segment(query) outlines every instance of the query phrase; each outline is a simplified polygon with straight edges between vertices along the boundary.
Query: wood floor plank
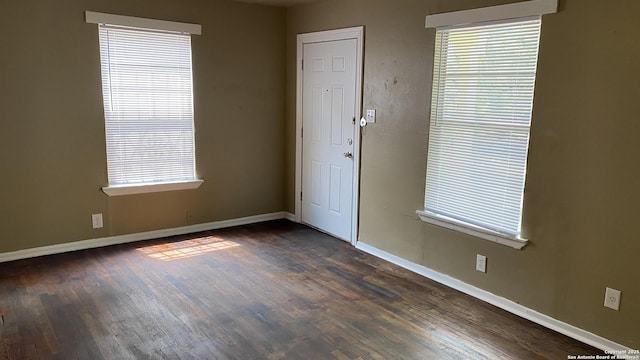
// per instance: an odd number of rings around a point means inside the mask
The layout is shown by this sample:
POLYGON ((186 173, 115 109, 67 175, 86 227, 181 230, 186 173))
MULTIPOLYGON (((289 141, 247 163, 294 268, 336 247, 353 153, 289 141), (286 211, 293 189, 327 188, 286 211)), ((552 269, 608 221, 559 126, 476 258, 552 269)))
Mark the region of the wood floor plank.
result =
POLYGON ((304 226, 286 221, 274 221, 266 223, 89 250, 0 264, 0 359, 328 359, 332 360, 361 359, 566 359, 568 354, 596 355, 602 352, 355 249, 348 244, 304 226))

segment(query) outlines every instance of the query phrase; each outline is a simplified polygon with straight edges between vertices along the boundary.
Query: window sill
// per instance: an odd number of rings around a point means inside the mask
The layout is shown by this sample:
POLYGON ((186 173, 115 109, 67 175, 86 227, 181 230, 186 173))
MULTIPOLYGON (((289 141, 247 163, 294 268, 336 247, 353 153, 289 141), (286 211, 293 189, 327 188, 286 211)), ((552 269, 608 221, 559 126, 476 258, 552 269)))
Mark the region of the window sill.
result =
POLYGON ((160 183, 154 183, 130 185, 120 185, 103 187, 102 191, 110 197, 128 195, 150 193, 170 191, 196 189, 201 186, 204 182, 203 180, 195 180, 191 181, 172 182, 160 183))
POLYGON ((470 224, 465 223, 449 218, 441 216, 422 210, 417 210, 416 212, 419 216, 421 220, 427 223, 435 225, 463 233, 507 246, 520 250, 526 246, 528 242, 528 240, 502 234, 485 229, 480 228, 470 224))

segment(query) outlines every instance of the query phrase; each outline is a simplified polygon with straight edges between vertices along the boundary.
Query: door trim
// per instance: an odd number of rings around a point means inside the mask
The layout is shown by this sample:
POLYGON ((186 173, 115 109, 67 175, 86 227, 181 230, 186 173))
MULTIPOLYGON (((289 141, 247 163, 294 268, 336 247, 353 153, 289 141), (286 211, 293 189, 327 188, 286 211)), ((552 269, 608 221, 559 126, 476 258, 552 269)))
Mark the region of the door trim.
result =
POLYGON ((356 39, 356 72, 355 113, 356 121, 354 139, 353 156, 352 213, 351 243, 356 246, 358 237, 360 158, 360 152, 361 134, 358 120, 362 117, 362 90, 363 68, 363 44, 364 26, 301 34, 297 35, 296 82, 296 141, 295 192, 294 196, 295 202, 295 222, 301 222, 301 216, 302 168, 302 133, 303 113, 302 109, 303 101, 303 73, 302 69, 303 51, 304 44, 343 40, 356 39))

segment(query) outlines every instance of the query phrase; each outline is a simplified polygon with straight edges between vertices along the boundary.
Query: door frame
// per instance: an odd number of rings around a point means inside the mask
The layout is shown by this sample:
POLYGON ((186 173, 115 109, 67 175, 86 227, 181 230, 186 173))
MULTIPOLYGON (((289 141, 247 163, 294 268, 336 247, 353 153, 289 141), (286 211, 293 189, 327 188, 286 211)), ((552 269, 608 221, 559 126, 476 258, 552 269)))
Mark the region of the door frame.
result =
POLYGON ((304 44, 354 39, 357 41, 356 47, 355 114, 356 122, 354 131, 353 162, 352 207, 352 213, 351 244, 356 246, 358 237, 360 158, 361 133, 359 124, 359 120, 362 116, 363 59, 364 38, 364 26, 355 27, 301 34, 297 35, 296 82, 296 144, 295 189, 295 221, 299 223, 302 221, 302 204, 301 200, 302 190, 302 147, 303 101, 303 72, 302 67, 304 44))

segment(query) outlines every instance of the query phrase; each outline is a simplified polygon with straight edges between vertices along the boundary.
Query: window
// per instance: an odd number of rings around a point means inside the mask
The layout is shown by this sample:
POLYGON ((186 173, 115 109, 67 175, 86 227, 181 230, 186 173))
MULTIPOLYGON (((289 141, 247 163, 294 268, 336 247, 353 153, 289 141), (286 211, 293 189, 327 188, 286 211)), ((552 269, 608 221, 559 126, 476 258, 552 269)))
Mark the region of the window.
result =
MULTIPOLYGON (((107 194, 118 195, 125 193, 134 193, 198 187, 201 182, 196 179, 195 159, 191 45, 191 35, 185 32, 123 24, 98 21, 105 125, 107 162, 109 186, 104 189, 107 194)), ((164 23, 156 20, 138 19, 145 21, 164 23)))
POLYGON ((434 74, 432 95, 424 209, 417 212, 423 220, 518 248, 523 247, 527 240, 521 240, 521 219, 526 167, 541 21, 540 16, 437 28, 434 61, 434 74))

